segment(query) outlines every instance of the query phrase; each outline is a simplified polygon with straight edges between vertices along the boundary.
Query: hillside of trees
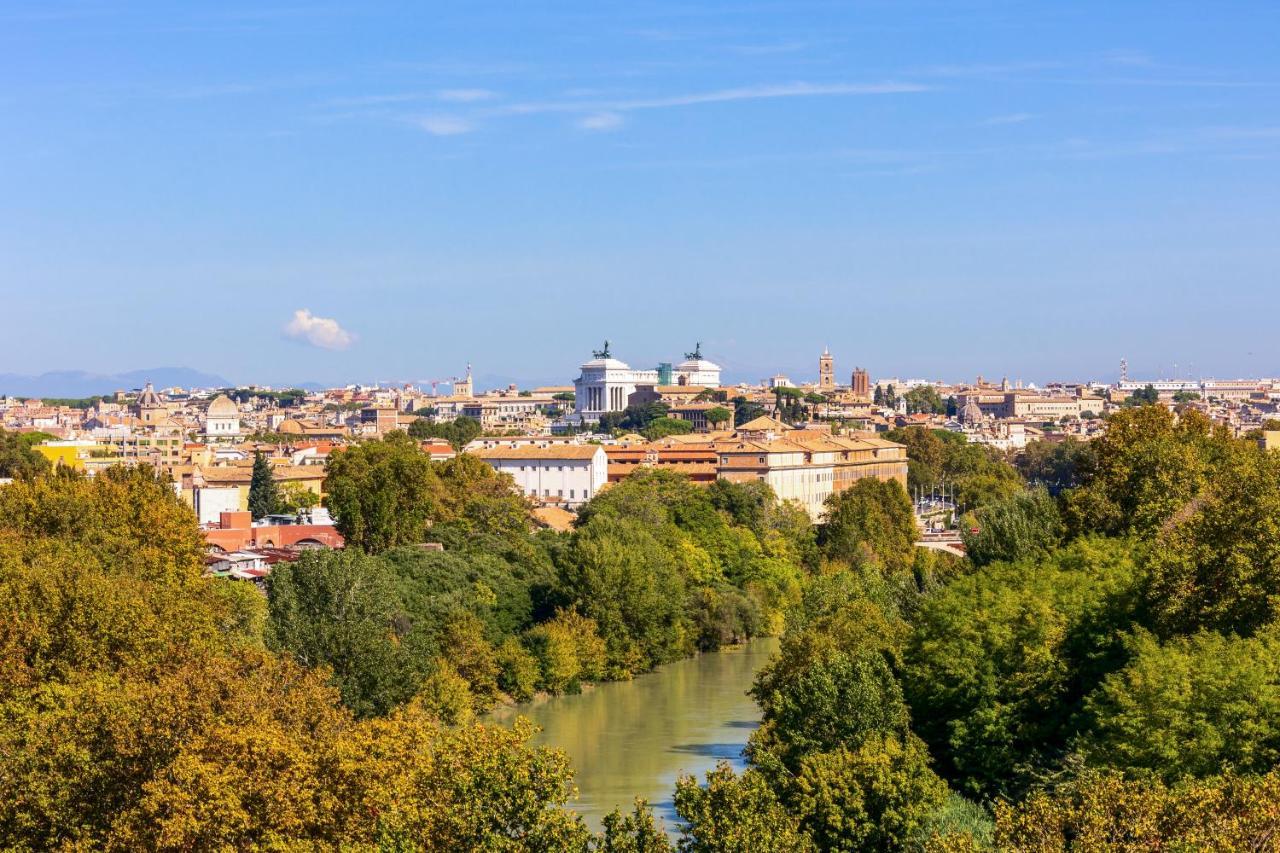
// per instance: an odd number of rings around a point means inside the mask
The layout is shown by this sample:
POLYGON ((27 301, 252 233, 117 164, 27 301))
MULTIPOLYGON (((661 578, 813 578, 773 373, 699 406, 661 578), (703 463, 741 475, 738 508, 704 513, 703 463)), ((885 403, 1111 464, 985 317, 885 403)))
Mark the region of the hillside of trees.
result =
POLYGON ((1086 446, 1034 446, 1013 461, 926 431, 905 433, 916 483, 944 477, 970 495, 965 560, 918 547, 909 498, 897 484, 862 481, 830 501, 825 523, 814 528, 800 509, 778 504, 764 484, 695 486, 675 474, 645 471, 595 497, 568 534, 538 529, 511 483, 471 456, 432 463, 407 436, 365 442, 334 455, 326 491, 350 547, 277 565, 265 596, 247 584, 203 577, 204 544, 192 514, 149 468, 114 469, 91 480, 27 465, 21 445, 8 447, 16 482, 0 492, 0 849, 265 849, 577 851, 1033 850, 1272 849, 1280 821, 1280 457, 1214 428, 1199 415, 1137 405, 1111 416, 1107 434, 1086 446), (765 633, 782 635, 780 650, 751 688, 763 718, 742 773, 725 766, 675 786, 680 837, 669 842, 645 804, 611 816, 597 836, 573 812, 570 758, 530 744, 530 727, 485 725, 480 715, 495 704, 635 675, 667 662, 765 633))

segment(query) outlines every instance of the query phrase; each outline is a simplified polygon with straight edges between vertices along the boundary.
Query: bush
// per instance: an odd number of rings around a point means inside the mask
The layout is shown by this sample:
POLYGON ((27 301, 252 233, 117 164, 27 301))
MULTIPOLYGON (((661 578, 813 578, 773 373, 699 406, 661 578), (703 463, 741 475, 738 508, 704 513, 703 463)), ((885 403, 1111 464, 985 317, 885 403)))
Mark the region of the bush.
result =
POLYGON ((526 702, 532 699, 537 688, 541 673, 538 660, 516 638, 507 638, 497 650, 498 682, 499 687, 517 702, 526 702))

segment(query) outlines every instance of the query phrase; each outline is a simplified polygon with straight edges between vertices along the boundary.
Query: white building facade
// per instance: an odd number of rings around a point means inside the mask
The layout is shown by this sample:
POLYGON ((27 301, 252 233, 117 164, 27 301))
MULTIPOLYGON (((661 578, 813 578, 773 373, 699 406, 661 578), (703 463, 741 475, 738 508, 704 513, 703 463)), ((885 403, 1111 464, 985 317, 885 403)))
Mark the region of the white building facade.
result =
MULTIPOLYGON (((593 353, 593 359, 581 365, 580 375, 575 381, 575 418, 580 422, 597 423, 602 415, 611 412, 621 412, 627 408, 629 399, 640 386, 654 387, 661 383, 659 370, 634 369, 624 362, 611 357, 607 340, 604 349, 593 353)), ((680 385, 719 387, 721 383, 721 367, 701 357, 700 346, 686 355, 686 359, 672 370, 671 381, 680 385)))
POLYGON ((476 451, 477 456, 500 472, 511 476, 522 493, 540 503, 577 507, 594 497, 607 482, 608 459, 602 445, 554 445, 542 447, 535 446, 501 447, 476 451))

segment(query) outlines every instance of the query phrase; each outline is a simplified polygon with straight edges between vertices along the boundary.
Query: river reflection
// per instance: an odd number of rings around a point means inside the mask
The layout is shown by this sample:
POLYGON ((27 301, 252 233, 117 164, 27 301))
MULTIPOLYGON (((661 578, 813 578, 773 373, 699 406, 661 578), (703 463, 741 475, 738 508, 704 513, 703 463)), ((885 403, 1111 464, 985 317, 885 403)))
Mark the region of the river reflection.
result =
POLYGON ((759 710, 746 694, 754 675, 778 647, 776 638, 760 638, 740 647, 671 664, 630 681, 602 684, 576 696, 562 696, 495 711, 491 718, 507 724, 518 714, 527 717, 542 729, 535 742, 565 750, 572 760, 581 797, 573 806, 594 830, 599 830, 602 818, 616 807, 629 810, 634 797, 646 798, 671 829, 676 822, 671 800, 676 777, 684 773, 702 774, 724 759, 739 768, 745 763, 741 753, 752 731, 758 726, 759 710))

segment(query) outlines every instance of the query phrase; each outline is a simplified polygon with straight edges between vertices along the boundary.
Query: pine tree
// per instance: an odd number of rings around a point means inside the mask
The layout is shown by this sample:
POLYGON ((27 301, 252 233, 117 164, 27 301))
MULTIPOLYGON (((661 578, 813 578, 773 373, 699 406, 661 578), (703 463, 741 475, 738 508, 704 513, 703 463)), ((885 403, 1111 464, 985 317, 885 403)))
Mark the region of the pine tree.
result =
POLYGON ((275 512, 280 503, 280 496, 267 459, 260 452, 255 452, 255 456, 248 503, 248 509, 255 520, 275 512))

